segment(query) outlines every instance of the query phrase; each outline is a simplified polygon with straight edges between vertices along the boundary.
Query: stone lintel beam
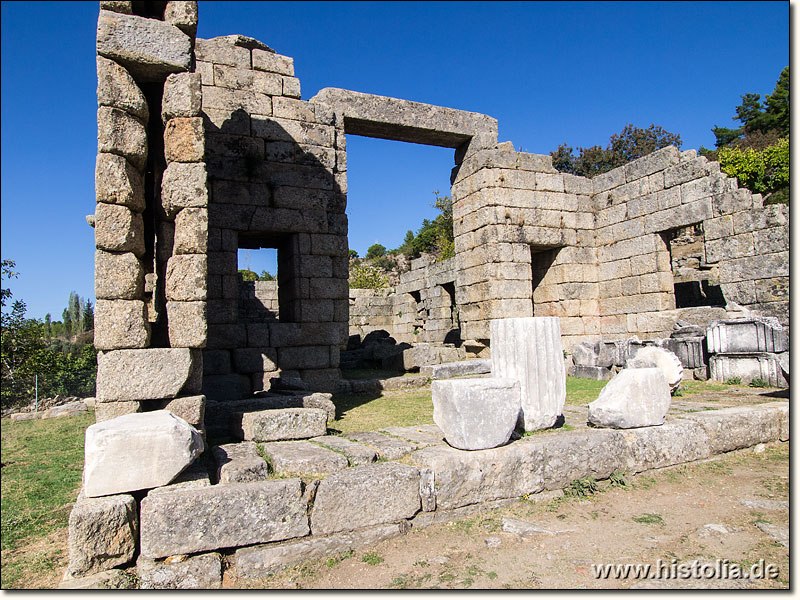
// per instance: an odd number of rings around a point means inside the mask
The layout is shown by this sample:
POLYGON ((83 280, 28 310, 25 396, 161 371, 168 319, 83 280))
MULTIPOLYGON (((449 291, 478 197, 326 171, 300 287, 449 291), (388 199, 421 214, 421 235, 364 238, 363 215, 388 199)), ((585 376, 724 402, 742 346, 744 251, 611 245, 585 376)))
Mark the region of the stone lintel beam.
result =
POLYGON ((496 119, 482 114, 405 100, 335 88, 324 88, 309 101, 326 104, 344 117, 345 133, 356 135, 452 148, 458 148, 474 139, 481 147, 492 147, 497 143, 498 127, 496 119))

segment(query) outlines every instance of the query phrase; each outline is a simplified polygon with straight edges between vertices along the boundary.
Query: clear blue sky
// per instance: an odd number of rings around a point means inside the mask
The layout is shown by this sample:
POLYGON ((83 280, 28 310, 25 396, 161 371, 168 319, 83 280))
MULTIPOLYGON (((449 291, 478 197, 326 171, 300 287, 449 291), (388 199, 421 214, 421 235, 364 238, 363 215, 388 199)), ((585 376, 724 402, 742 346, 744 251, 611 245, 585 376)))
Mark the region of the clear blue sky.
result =
MULTIPOLYGON (((732 115, 744 92, 771 93, 781 69, 789 63, 789 2, 705 2, 357 3, 200 2, 200 38, 239 33, 256 38, 294 59, 305 100, 324 87, 339 87, 485 113, 499 119, 500 141, 512 140, 518 150, 547 154, 563 142, 573 146, 603 145, 629 122, 644 127, 654 123, 682 136, 684 148, 713 147, 712 125, 733 126, 732 115)), ((42 318, 48 311, 58 320, 72 290, 93 300, 93 232, 83 217, 94 212, 93 171, 96 152, 95 35, 97 2, 2 2, 2 105, 2 258, 16 260, 21 277, 11 282, 12 292, 28 304, 28 316, 42 318)), ((435 217, 432 191, 448 192, 452 150, 348 136, 350 246, 362 254, 376 240, 389 248, 399 246, 407 229, 417 229, 422 219, 435 217)), ((252 259, 254 269, 269 268, 252 259)))

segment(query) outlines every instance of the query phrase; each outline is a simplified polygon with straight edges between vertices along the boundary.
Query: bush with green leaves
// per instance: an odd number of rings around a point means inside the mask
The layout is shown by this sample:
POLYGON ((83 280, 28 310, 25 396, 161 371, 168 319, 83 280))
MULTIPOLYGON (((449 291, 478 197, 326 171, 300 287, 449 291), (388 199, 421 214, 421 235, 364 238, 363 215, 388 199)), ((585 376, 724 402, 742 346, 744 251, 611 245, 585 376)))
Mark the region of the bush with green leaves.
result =
POLYGON ((350 289, 382 289, 388 287, 389 280, 382 270, 374 266, 353 260, 350 264, 349 285, 350 289))
POLYGON ((386 248, 382 244, 376 243, 368 247, 365 257, 367 259, 374 259, 382 257, 386 254, 386 248))
POLYGON ((740 185, 758 193, 767 194, 789 186, 789 171, 790 159, 788 138, 780 138, 777 143, 762 150, 732 146, 723 147, 719 149, 718 154, 721 170, 731 177, 736 177, 740 185))

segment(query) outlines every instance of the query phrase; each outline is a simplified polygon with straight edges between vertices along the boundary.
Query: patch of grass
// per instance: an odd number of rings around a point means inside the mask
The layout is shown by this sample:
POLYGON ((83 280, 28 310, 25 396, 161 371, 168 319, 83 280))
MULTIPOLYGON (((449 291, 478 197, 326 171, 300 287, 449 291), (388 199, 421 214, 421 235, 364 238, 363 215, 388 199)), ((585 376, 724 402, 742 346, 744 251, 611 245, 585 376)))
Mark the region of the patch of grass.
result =
POLYGON ((404 392, 389 392, 376 397, 365 395, 348 395, 334 396, 333 401, 336 406, 336 419, 329 427, 344 433, 351 433, 361 431, 377 431, 388 426, 408 426, 426 424, 433 424, 433 407, 431 391, 429 389, 404 392))
POLYGON ((589 496, 598 491, 598 486, 596 480, 589 478, 584 478, 573 481, 563 489, 564 496, 584 498, 589 496))
POLYGON ((377 553, 372 552, 370 553, 366 553, 362 555, 362 562, 374 566, 380 564, 384 562, 384 558, 383 558, 377 553))
POLYGON ((724 383, 727 385, 738 385, 742 383, 741 377, 732 377, 727 379, 724 383))
POLYGON ((332 568, 343 560, 351 558, 353 555, 353 550, 348 550, 347 552, 331 556, 326 559, 325 563, 328 568, 332 568))
POLYGON ((660 514, 653 513, 646 513, 632 518, 632 520, 638 523, 660 525, 664 525, 664 521, 660 514))
POLYGON ((628 486, 628 479, 625 471, 618 470, 611 473, 609 477, 609 482, 612 487, 623 487, 623 488, 628 486))
POLYGON ((769 382, 767 382, 760 378, 754 378, 749 384, 750 387, 757 388, 763 388, 770 387, 768 383, 769 382))
POLYGON ((573 405, 583 405, 595 400, 604 386, 609 382, 605 381, 599 381, 568 376, 566 378, 566 404, 573 405))
POLYGON ((53 558, 47 553, 37 552, 28 557, 26 551, 55 531, 66 527, 70 510, 80 488, 83 465, 84 430, 94 422, 94 412, 90 412, 83 415, 53 419, 16 422, 2 421, 2 474, 1 501, 2 589, 17 588, 39 577, 41 573, 51 571, 53 558))
POLYGON ((487 573, 486 572, 487 577, 491 580, 493 580, 497 578, 498 576, 496 572, 492 571, 487 573))
POLYGON ((682 386, 684 385, 679 385, 672 393, 672 397, 680 397, 684 396, 685 390, 686 389, 682 386))

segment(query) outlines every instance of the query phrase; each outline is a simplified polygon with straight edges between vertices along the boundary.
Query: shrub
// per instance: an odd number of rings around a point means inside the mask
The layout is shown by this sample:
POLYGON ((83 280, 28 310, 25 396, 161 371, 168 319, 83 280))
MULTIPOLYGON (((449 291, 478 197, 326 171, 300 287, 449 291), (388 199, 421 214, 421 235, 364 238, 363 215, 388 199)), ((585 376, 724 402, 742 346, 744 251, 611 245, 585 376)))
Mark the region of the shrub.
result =
POLYGON ((349 283, 349 287, 353 289, 382 289, 388 287, 388 278, 379 268, 366 264, 354 261, 350 263, 349 283))
POLYGON ((367 250, 365 257, 368 259, 373 259, 377 258, 382 257, 386 254, 386 248, 382 245, 377 243, 370 246, 367 250))
POLYGON ((770 193, 789 186, 789 138, 780 138, 776 144, 767 147, 762 150, 732 146, 720 148, 718 154, 721 170, 729 176, 736 177, 740 184, 757 193, 770 193))

